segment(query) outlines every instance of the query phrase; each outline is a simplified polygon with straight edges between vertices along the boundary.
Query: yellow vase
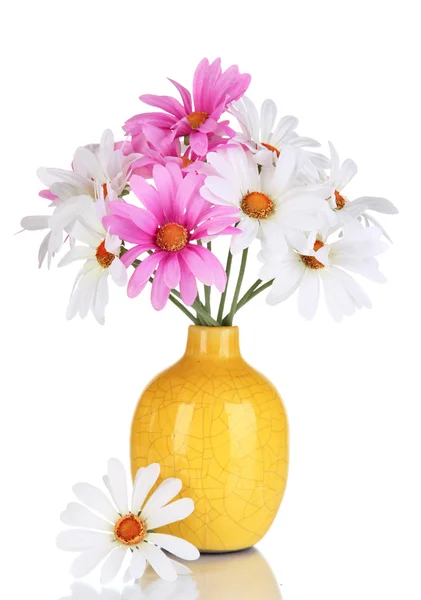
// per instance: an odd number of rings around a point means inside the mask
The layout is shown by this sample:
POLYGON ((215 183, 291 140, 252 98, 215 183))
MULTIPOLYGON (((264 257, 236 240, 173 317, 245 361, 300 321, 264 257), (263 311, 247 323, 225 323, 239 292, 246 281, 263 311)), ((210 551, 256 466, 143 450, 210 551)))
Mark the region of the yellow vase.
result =
POLYGON ((239 347, 239 332, 237 327, 208 327, 190 326, 186 351, 180 361, 156 377, 141 395, 133 420, 131 441, 132 475, 141 467, 154 462, 161 464, 161 478, 178 477, 183 481, 182 497, 191 497, 195 503, 194 513, 182 522, 172 524, 159 531, 179 536, 191 542, 203 552, 226 552, 240 550, 254 545, 265 535, 276 515, 285 490, 288 467, 288 423, 281 397, 271 383, 242 359, 239 347))

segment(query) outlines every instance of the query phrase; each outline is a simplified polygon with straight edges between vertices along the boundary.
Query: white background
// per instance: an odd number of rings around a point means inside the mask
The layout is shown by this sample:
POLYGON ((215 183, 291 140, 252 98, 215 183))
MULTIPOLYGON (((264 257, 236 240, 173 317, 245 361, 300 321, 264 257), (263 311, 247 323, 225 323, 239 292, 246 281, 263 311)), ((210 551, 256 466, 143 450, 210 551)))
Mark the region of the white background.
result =
MULTIPOLYGON (((395 244, 381 259, 387 285, 366 284, 374 306, 337 326, 322 310, 312 324, 300 319, 293 300, 271 309, 261 297, 238 314, 244 358, 274 381, 285 400, 291 428, 291 464, 288 491, 274 525, 258 547, 273 570, 285 600, 417 599, 421 598, 420 381, 420 159, 419 20, 416 2, 312 0, 243 2, 81 1, 38 0, 7 4, 0 43, 4 75, 2 97, 2 324, 1 465, 2 597, 56 599, 69 593, 71 556, 58 552, 53 544, 60 528, 59 513, 72 498, 71 486, 80 479, 98 484, 110 455, 128 462, 129 426, 137 397, 150 378, 177 359, 184 349, 187 321, 173 306, 155 314, 146 292, 136 300, 127 300, 123 289, 113 289, 105 328, 92 320, 66 322, 65 309, 77 267, 37 269, 37 252, 42 233, 16 233, 22 215, 43 213, 47 203, 36 195, 41 187, 34 172, 39 165, 68 168, 75 147, 98 140, 107 126, 120 138, 123 121, 146 108, 137 100, 141 93, 173 94, 167 75, 190 87, 194 68, 202 57, 222 56, 224 67, 236 63, 253 77, 249 95, 257 102, 273 97, 282 113, 300 117, 299 133, 335 143, 342 158, 351 157, 359 164, 359 174, 347 191, 349 196, 384 195, 400 207, 400 215, 382 219, 395 244)), ((224 596, 209 583, 200 598, 261 599, 234 573, 224 596)), ((250 283, 255 279, 256 262, 251 261, 250 283)))

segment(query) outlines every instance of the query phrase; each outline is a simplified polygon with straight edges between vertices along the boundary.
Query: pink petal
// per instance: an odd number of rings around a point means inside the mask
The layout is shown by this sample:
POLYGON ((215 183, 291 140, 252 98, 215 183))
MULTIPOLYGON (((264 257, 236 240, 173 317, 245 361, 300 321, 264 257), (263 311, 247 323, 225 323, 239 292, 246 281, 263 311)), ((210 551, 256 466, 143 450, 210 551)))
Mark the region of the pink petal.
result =
POLYGON ((201 101, 201 108, 195 110, 200 110, 211 114, 214 110, 216 104, 215 99, 216 99, 215 92, 218 88, 218 81, 222 74, 221 65, 221 59, 217 58, 209 65, 202 88, 201 101))
POLYGON ((193 81, 193 95, 195 110, 198 111, 202 111, 207 112, 203 109, 202 98, 202 90, 204 86, 206 81, 206 77, 209 67, 209 62, 207 58, 204 58, 199 64, 196 69, 194 74, 193 81))
POLYGON ((171 97, 167 96, 153 95, 148 94, 142 95, 139 99, 146 104, 159 108, 173 115, 179 119, 183 118, 186 114, 184 107, 175 99, 171 97))
POLYGON ((177 82, 171 79, 168 80, 176 87, 180 94, 183 102, 186 113, 186 114, 190 114, 193 112, 192 105, 192 101, 190 92, 187 89, 177 82))
POLYGON ((177 122, 177 118, 168 114, 156 112, 149 113, 145 113, 136 115, 124 123, 123 129, 127 135, 141 134, 143 126, 147 123, 163 129, 170 130, 177 122))
POLYGON ((165 256, 165 253, 161 251, 156 251, 145 259, 135 270, 129 281, 127 291, 128 296, 131 298, 138 296, 145 286, 156 267, 165 256))
POLYGON ((182 257, 190 270, 197 279, 202 283, 209 286, 213 284, 214 278, 213 273, 209 270, 209 266, 205 263, 199 254, 195 252, 195 249, 201 246, 197 246, 194 244, 190 244, 184 248, 182 252, 182 257))
POLYGON ((144 178, 138 176, 134 176, 131 178, 130 185, 132 190, 140 201, 148 211, 152 212, 156 217, 159 223, 162 224, 165 222, 165 218, 158 194, 157 190, 153 186, 146 182, 144 178))
POLYGON ((186 305, 191 306, 194 302, 197 296, 197 285, 196 280, 193 274, 184 260, 183 256, 184 252, 180 252, 179 258, 180 272, 180 291, 181 297, 183 301, 186 305))
POLYGON ((145 210, 145 209, 133 206, 123 201, 115 201, 109 203, 109 207, 113 215, 117 215, 132 221, 136 225, 143 231, 151 235, 155 235, 158 229, 159 225, 157 218, 152 213, 145 210))
POLYGON ((123 255, 120 259, 123 264, 126 268, 130 266, 138 257, 141 254, 146 251, 151 249, 150 245, 142 244, 135 246, 123 254, 123 255))
POLYGON ((170 289, 174 289, 178 286, 180 279, 180 267, 178 258, 177 253, 170 253, 163 267, 164 271, 164 277, 165 283, 170 289))
POLYGON ((202 260, 206 267, 213 275, 214 283, 217 288, 221 293, 225 290, 226 282, 226 273, 224 268, 220 262, 212 252, 202 246, 196 245, 191 244, 190 246, 197 255, 201 256, 202 260))
POLYGON ((204 206, 208 206, 209 204, 199 193, 191 196, 190 202, 186 209, 186 213, 185 218, 186 218, 185 225, 189 232, 190 231, 199 224, 202 219, 201 215, 204 209, 204 206))
POLYGON ((155 274, 152 286, 151 297, 151 301, 153 306, 155 310, 162 310, 165 306, 168 300, 170 293, 171 289, 166 285, 164 276, 166 264, 165 264, 168 260, 168 256, 164 256, 155 274))
POLYGON ((107 215, 102 219, 102 223, 105 229, 109 230, 112 234, 116 235, 121 239, 131 243, 145 243, 145 233, 138 228, 132 221, 122 217, 114 215, 107 215))
POLYGON ((160 203, 167 222, 173 222, 175 214, 174 198, 176 194, 176 190, 173 178, 167 168, 160 165, 155 165, 153 169, 153 177, 158 191, 159 203, 160 203))
POLYGON ((200 126, 199 131, 203 133, 213 133, 216 129, 218 125, 214 118, 209 118, 200 126))
POLYGON ((176 200, 176 220, 183 225, 186 219, 185 211, 186 209, 194 199, 195 194, 200 196, 199 189, 203 182, 203 177, 194 173, 188 173, 181 182, 177 189, 176 200))
POLYGON ((48 200, 55 201, 58 197, 49 190, 47 189, 45 190, 41 190, 38 195, 43 198, 47 199, 48 200))
POLYGON ((208 151, 208 138, 206 134, 198 130, 195 130, 190 135, 190 145, 192 150, 198 157, 202 157, 206 155, 208 151))

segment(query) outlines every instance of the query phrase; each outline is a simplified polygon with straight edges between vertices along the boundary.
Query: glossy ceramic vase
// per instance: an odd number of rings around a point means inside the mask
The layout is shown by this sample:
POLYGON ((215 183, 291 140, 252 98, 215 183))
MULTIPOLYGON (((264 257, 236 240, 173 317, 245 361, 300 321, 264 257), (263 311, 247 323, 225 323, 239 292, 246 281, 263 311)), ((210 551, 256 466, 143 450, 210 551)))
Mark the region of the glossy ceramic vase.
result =
POLYGON ((186 351, 181 360, 159 375, 151 382, 141 396, 133 420, 131 441, 132 475, 141 467, 156 462, 161 464, 161 478, 178 477, 183 481, 182 497, 191 497, 195 503, 195 510, 191 516, 181 522, 172 524, 159 530, 187 539, 203 552, 229 552, 251 547, 265 535, 276 515, 285 490, 288 467, 288 423, 281 397, 270 381, 245 362, 241 355, 239 345, 239 331, 237 327, 208 327, 190 326, 186 351))

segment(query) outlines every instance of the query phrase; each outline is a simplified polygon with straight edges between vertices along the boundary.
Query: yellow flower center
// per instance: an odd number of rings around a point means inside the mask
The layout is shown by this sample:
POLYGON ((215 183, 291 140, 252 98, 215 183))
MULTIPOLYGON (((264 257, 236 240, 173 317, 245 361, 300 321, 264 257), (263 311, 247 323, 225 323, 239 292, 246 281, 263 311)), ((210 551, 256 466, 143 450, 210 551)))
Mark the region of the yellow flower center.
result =
POLYGON ((269 144, 263 143, 261 144, 269 150, 276 153, 276 154, 279 159, 280 153, 280 151, 275 147, 269 144))
POLYGON ((145 523, 140 518, 133 514, 128 514, 120 518, 115 525, 114 534, 116 540, 125 545, 135 545, 141 542, 144 538, 147 532, 145 523))
POLYGON ((208 118, 209 118, 209 114, 205 112, 200 112, 196 111, 186 116, 186 118, 188 122, 192 129, 197 129, 202 125, 203 125, 208 118))
POLYGON ((274 210, 274 203, 269 197, 264 194, 260 192, 251 192, 245 196, 242 200, 241 205, 241 209, 249 216, 256 219, 266 219, 274 210))
POLYGON ((102 268, 108 268, 111 264, 115 258, 114 254, 107 251, 105 247, 105 240, 97 247, 96 254, 97 263, 98 262, 102 268))
POLYGON ((181 250, 188 244, 188 230, 183 226, 176 223, 167 223, 159 229, 156 238, 156 242, 159 247, 165 251, 174 252, 181 250))
POLYGON ((336 190, 335 191, 335 198, 337 210, 341 210, 345 206, 346 202, 342 195, 336 190))
MULTIPOLYGON (((306 267, 313 269, 318 269, 323 268, 326 266, 320 262, 317 258, 312 256, 300 255, 302 261, 306 267)), ((324 246, 323 242, 319 240, 316 240, 313 247, 314 251, 318 251, 320 248, 324 246)))
POLYGON ((186 156, 180 156, 182 163, 182 168, 186 168, 187 167, 193 163, 193 161, 186 156))

